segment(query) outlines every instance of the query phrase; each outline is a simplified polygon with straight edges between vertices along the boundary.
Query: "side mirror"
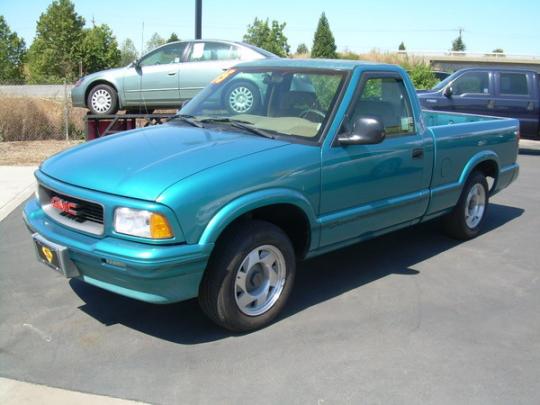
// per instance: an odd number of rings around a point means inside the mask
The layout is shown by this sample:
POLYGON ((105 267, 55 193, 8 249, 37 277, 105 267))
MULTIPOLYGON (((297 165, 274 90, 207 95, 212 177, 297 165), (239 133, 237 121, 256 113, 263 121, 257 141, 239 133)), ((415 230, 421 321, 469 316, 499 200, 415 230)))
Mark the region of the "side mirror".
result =
POLYGON ((443 92, 444 96, 448 97, 449 98, 451 97, 453 93, 453 89, 452 86, 447 86, 444 90, 443 92))
POLYGON ((350 131, 342 134, 337 138, 340 145, 356 145, 377 144, 382 142, 385 138, 384 126, 379 119, 372 117, 360 117, 354 122, 350 131))

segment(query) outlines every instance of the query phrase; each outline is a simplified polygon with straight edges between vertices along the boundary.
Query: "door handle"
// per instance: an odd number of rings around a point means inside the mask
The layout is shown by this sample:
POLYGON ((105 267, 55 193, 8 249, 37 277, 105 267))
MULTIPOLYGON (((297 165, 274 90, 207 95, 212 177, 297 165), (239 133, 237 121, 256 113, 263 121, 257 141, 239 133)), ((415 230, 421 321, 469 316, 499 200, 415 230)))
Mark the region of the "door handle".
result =
POLYGON ((415 159, 422 159, 424 156, 424 149, 422 148, 416 148, 412 150, 412 158, 415 159))
POLYGON ((495 101, 493 100, 489 100, 488 105, 487 103, 487 108, 490 109, 496 108, 495 107, 495 101))
POLYGON ((527 111, 534 111, 534 104, 533 102, 529 102, 527 107, 527 111))
POLYGON ((169 77, 170 76, 172 76, 176 75, 176 71, 171 71, 173 72, 168 72, 169 77))

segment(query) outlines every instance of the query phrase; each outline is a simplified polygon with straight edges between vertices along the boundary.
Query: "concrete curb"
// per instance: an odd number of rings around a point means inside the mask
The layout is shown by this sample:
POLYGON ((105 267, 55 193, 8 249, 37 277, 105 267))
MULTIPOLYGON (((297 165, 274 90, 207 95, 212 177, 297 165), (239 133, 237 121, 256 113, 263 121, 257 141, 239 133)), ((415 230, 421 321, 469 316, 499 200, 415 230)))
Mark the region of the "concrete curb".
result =
POLYGON ((540 140, 522 139, 520 139, 519 146, 519 153, 522 154, 536 155, 540 155, 540 140))
POLYGON ((19 381, 0 377, 0 403, 7 405, 21 405, 41 403, 45 404, 68 405, 74 404, 83 405, 103 404, 104 405, 126 405, 143 404, 145 403, 105 396, 72 391, 19 381))
POLYGON ((35 188, 35 181, 33 173, 37 167, 31 166, 0 166, 0 221, 7 217, 11 212, 31 195, 35 188))

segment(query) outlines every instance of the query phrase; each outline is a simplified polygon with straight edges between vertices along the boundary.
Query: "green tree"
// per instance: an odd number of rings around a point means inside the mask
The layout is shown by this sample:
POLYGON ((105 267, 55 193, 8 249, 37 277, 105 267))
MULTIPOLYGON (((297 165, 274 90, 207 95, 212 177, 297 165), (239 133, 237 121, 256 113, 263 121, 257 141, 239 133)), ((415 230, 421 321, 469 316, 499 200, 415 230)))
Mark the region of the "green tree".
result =
POLYGON ((81 57, 83 69, 85 73, 90 73, 118 66, 121 59, 121 53, 118 47, 117 41, 110 28, 105 24, 96 25, 89 29, 85 30, 85 34, 81 44, 81 57))
POLYGON ((150 51, 166 43, 166 40, 157 33, 154 33, 151 37, 146 43, 146 48, 145 53, 150 51))
POLYGON ((74 5, 70 0, 54 0, 48 7, 45 13, 42 13, 37 23, 36 36, 28 52, 28 62, 29 80, 34 83, 39 82, 60 82, 64 79, 71 80, 78 76, 78 67, 81 55, 81 45, 84 35, 83 28, 85 20, 75 12, 74 5))
POLYGON ((466 46, 462 39, 461 33, 452 43, 452 51, 457 52, 463 52, 466 50, 466 46))
POLYGON ((493 50, 492 53, 497 54, 504 55, 504 50, 501 48, 497 48, 493 50))
POLYGON ((430 89, 437 84, 439 80, 435 76, 432 71, 430 65, 422 62, 418 63, 405 63, 403 67, 407 70, 412 81, 416 89, 430 89))
POLYGON ((173 32, 173 34, 172 32, 169 38, 166 42, 168 43, 173 42, 180 41, 180 39, 177 34, 173 32))
POLYGON ((315 33, 314 38, 311 54, 312 58, 328 58, 333 59, 337 58, 336 47, 335 40, 330 28, 329 23, 326 16, 324 12, 323 12, 319 20, 317 28, 315 33))
POLYGON ((120 59, 119 66, 126 66, 130 63, 137 59, 138 53, 136 48, 132 40, 128 38, 122 44, 120 48, 120 59))
POLYGON ((309 52, 309 50, 305 43, 302 43, 298 45, 296 52, 298 54, 308 54, 309 52))
POLYGON ((264 49, 277 55, 283 57, 288 55, 290 48, 287 37, 284 34, 286 23, 280 23, 274 19, 270 25, 268 19, 262 20, 255 18, 253 24, 248 25, 247 31, 243 38, 244 42, 246 42, 264 49))
POLYGON ((0 15, 0 83, 23 83, 24 81, 23 66, 26 53, 26 49, 24 40, 18 37, 17 33, 11 31, 3 16, 0 15))
POLYGON ((401 51, 405 51, 406 49, 404 42, 402 41, 399 45, 398 50, 401 51))

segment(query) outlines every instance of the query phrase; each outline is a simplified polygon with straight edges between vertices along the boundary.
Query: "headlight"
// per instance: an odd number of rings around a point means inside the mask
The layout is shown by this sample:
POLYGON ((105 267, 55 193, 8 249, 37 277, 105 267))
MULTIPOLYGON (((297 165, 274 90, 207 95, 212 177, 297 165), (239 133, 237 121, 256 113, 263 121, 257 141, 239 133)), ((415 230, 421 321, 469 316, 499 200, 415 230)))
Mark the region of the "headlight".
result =
POLYGON ((114 221, 114 227, 116 232, 139 237, 155 239, 165 239, 173 237, 173 233, 167 220, 163 215, 145 210, 140 210, 122 207, 115 210, 114 221))

